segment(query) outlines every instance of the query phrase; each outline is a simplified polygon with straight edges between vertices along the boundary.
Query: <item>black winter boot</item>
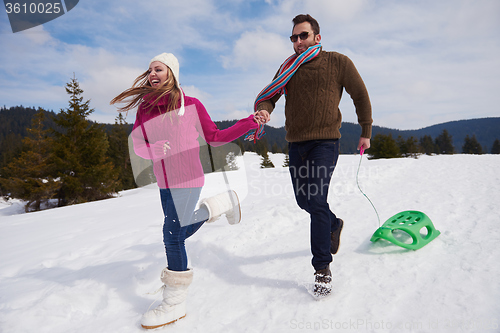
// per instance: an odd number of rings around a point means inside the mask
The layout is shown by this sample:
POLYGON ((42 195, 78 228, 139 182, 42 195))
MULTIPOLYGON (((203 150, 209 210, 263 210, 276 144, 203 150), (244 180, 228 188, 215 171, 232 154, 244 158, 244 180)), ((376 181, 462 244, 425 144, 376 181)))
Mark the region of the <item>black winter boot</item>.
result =
POLYGON ((331 276, 331 272, 329 268, 329 267, 326 268, 321 270, 317 270, 315 273, 315 281, 313 293, 314 297, 319 298, 323 298, 331 294, 332 289, 331 280, 332 280, 331 276))

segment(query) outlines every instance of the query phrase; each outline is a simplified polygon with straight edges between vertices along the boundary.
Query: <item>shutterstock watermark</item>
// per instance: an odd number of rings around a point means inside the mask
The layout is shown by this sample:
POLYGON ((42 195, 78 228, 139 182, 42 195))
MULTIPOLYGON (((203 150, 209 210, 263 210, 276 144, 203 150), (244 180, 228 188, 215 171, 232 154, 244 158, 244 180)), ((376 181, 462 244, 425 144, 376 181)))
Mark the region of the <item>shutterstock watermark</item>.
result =
POLYGON ((48 22, 57 18, 65 14, 75 7, 78 4, 79 0, 48 0, 44 1, 36 0, 27 1, 23 0, 4 0, 5 7, 11 26, 13 33, 23 31, 48 22))

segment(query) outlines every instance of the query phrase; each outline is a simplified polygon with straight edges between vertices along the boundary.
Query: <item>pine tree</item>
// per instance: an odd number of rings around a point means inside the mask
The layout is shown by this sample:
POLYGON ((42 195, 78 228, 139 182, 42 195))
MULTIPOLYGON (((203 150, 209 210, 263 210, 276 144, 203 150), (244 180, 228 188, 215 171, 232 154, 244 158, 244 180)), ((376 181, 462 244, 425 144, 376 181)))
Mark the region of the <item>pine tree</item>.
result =
POLYGON ((59 206, 79 203, 108 198, 115 193, 118 185, 117 180, 117 174, 112 162, 106 156, 109 145, 108 139, 103 126, 90 122, 87 117, 95 110, 89 108, 90 99, 83 103, 82 90, 74 76, 66 86, 66 91, 70 96, 69 107, 58 114, 54 120, 60 131, 54 129, 54 160, 56 168, 56 175, 60 177, 61 187, 58 194, 59 206))
POLYGON ((437 153, 437 148, 431 136, 427 135, 421 137, 419 142, 420 150, 424 153, 428 155, 430 155, 434 153, 437 153))
POLYGON ((273 168, 275 167, 273 163, 272 162, 269 157, 268 152, 266 149, 261 156, 262 156, 261 164, 261 168, 273 168))
POLYGON ((258 155, 262 156, 269 151, 268 149, 268 145, 267 138, 264 137, 263 139, 257 141, 254 145, 252 141, 252 143, 254 150, 258 155))
POLYGON ((51 165, 50 161, 52 141, 48 136, 43 124, 44 120, 44 110, 39 109, 38 113, 33 117, 31 128, 27 129, 28 135, 22 140, 23 150, 19 157, 15 158, 8 164, 7 169, 2 173, 10 175, 7 179, 1 179, 4 188, 10 192, 10 196, 27 201, 25 207, 26 212, 31 211, 39 211, 43 204, 48 204, 50 200, 54 198, 61 184, 52 177, 49 176, 51 165))
POLYGON ((267 140, 264 138, 263 140, 259 140, 255 146, 256 148, 257 153, 262 157, 261 164, 260 163, 261 168, 273 168, 275 167, 269 157, 267 145, 267 140))
POLYGON ((22 150, 22 144, 23 136, 18 133, 8 133, 4 138, 0 138, 0 153, 1 151, 0 160, 0 168, 7 166, 13 158, 18 157, 22 150))
POLYGON ((226 165, 225 170, 238 170, 239 168, 236 160, 236 156, 234 152, 230 151, 226 156, 226 165))
POLYGON ((465 154, 483 154, 483 150, 481 146, 477 140, 475 135, 473 135, 471 139, 468 134, 464 140, 464 144, 462 147, 462 152, 465 154))
POLYGON ((435 143, 438 149, 438 154, 454 154, 455 150, 453 145, 452 142, 452 137, 445 128, 442 133, 436 138, 435 143))
POLYGON ((285 155, 283 166, 284 167, 289 167, 289 147, 287 143, 283 148, 282 151, 285 155))
POLYGON ((400 152, 401 156, 406 157, 417 157, 419 152, 419 148, 417 140, 412 136, 406 139, 407 140, 404 139, 400 136, 398 136, 397 142, 400 152))
POLYGON ((236 143, 238 146, 240 150, 241 155, 244 155, 245 151, 245 149, 243 141, 239 138, 236 141, 236 143))
POLYGON ((115 119, 115 123, 112 127, 109 137, 109 144, 108 155, 111 160, 117 169, 119 184, 116 190, 124 190, 134 188, 136 187, 133 173, 130 159, 128 139, 129 126, 122 114, 121 112, 115 119))
POLYGON ((395 140, 393 139, 391 134, 387 135, 377 134, 372 141, 371 146, 369 152, 371 159, 388 158, 393 158, 400 157, 400 153, 399 148, 395 140))
POLYGON ((491 154, 500 154, 500 140, 498 139, 496 139, 493 144, 491 151, 491 154))
POLYGON ((283 167, 287 167, 291 166, 289 164, 289 155, 287 152, 285 155, 284 164, 283 162, 283 167))
POLYGON ((276 142, 272 145, 271 151, 273 154, 282 153, 281 149, 278 146, 276 142))

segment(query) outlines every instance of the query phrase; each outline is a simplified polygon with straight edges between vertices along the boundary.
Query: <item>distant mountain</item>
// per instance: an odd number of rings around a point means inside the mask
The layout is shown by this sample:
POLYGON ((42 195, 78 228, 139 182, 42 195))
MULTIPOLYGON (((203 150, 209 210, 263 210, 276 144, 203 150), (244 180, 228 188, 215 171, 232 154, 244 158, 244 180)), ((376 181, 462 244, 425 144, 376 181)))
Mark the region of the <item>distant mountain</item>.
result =
MULTIPOLYGON (((431 136, 433 140, 438 136, 446 129, 452 137, 454 146, 457 153, 462 152, 462 148, 466 136, 472 137, 474 134, 485 151, 489 153, 493 144, 496 139, 500 139, 500 117, 493 117, 489 118, 485 118, 455 121, 443 123, 415 130, 403 130, 393 129, 377 126, 373 126, 372 138, 378 133, 386 135, 391 134, 394 139, 400 136, 405 139, 412 136, 418 140, 425 135, 431 136)), ((343 153, 354 153, 356 148, 361 130, 358 124, 351 123, 343 123, 341 130, 342 140, 341 146, 343 148, 343 153)))
MULTIPOLYGON (((461 153, 465 137, 475 135, 480 144, 489 152, 495 139, 500 139, 500 117, 487 118, 453 121, 435 125, 415 130, 403 130, 393 129, 377 126, 373 126, 373 137, 377 134, 381 133, 386 135, 390 133, 395 140, 398 136, 405 138, 414 136, 417 140, 426 135, 430 135, 434 139, 441 134, 445 128, 452 137, 456 152, 461 153)), ((14 137, 18 140, 26 135, 26 130, 31 124, 31 118, 37 111, 36 109, 19 106, 20 107, 0 108, 0 156, 5 145, 1 143, 10 137, 14 137)), ((341 129, 342 138, 341 143, 341 153, 346 154, 351 154, 355 153, 361 130, 360 126, 354 123, 344 122, 341 129)), ((269 151, 275 145, 282 150, 286 149, 287 143, 285 137, 286 132, 284 127, 277 128, 269 126, 265 127, 266 134, 264 137, 267 142, 269 151)), ((225 129, 236 123, 236 120, 228 120, 226 121, 216 121, 217 126, 221 129, 225 129)), ((49 119, 56 114, 51 111, 47 113, 47 124, 53 123, 49 119)), ((246 142, 245 149, 249 150, 253 147, 253 143, 246 142)), ((105 124, 106 128, 111 128, 111 124, 105 124)))
MULTIPOLYGON (((457 153, 462 152, 462 148, 466 135, 470 137, 475 136, 486 152, 490 152, 493 143, 496 139, 500 139, 500 117, 494 117, 490 118, 485 118, 455 121, 434 125, 420 129, 414 130, 400 130, 377 126, 373 125, 372 138, 378 134, 382 134, 386 135, 391 134, 395 140, 400 136, 405 139, 412 136, 418 140, 425 135, 430 135, 434 141, 437 136, 439 136, 445 128, 452 137, 454 146, 457 153)), ((340 148, 342 154, 351 154, 355 153, 361 132, 361 127, 356 123, 343 122, 340 131, 342 136, 340 148)), ((270 148, 276 142, 279 147, 285 147, 287 143, 284 138, 286 133, 284 127, 276 128, 265 126, 266 136, 270 148)), ((220 128, 227 128, 237 121, 226 121, 218 123, 220 128)))
POLYGON ((453 138, 453 144, 457 152, 462 152, 462 148, 466 136, 472 137, 474 134, 478 141, 485 149, 486 152, 490 152, 493 143, 496 139, 500 139, 500 117, 491 117, 489 118, 485 118, 465 120, 453 121, 435 125, 416 130, 409 130, 393 132, 405 138, 412 136, 418 138, 427 135, 431 136, 434 140, 445 128, 453 138))

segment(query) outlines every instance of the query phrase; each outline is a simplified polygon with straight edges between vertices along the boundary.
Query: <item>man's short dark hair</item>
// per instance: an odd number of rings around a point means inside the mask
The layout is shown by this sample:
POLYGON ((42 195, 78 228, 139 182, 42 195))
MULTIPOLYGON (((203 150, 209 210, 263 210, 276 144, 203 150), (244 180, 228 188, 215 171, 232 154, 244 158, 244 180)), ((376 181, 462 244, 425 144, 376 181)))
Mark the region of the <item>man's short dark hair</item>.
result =
POLYGON ((308 14, 298 14, 292 21, 294 25, 292 26, 294 27, 298 24, 305 22, 309 22, 311 26, 313 31, 316 35, 320 33, 320 28, 318 23, 313 17, 308 14))

